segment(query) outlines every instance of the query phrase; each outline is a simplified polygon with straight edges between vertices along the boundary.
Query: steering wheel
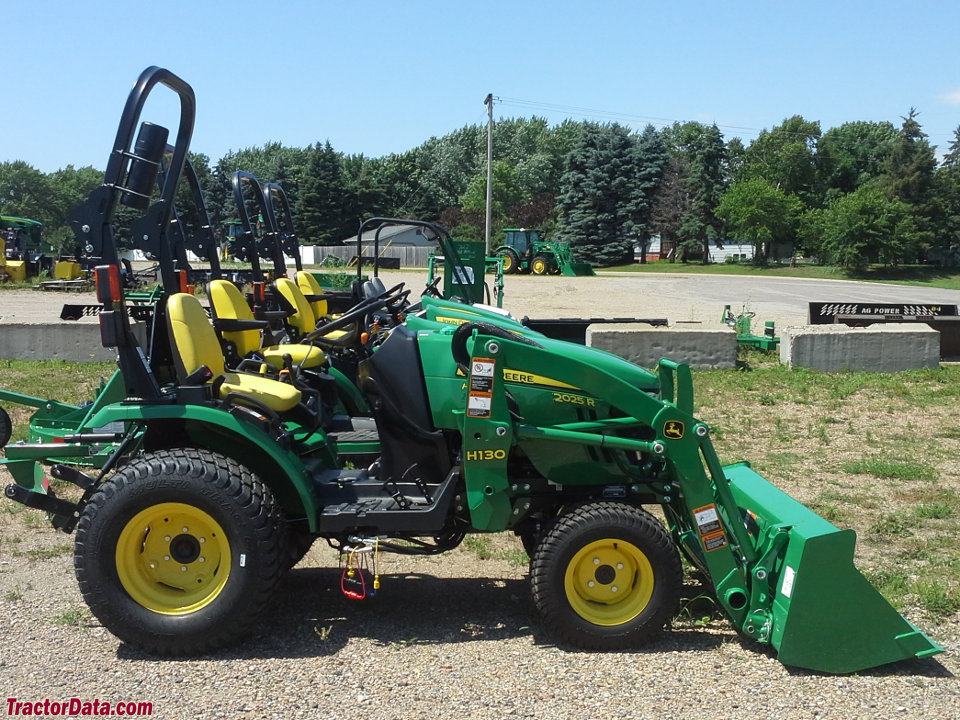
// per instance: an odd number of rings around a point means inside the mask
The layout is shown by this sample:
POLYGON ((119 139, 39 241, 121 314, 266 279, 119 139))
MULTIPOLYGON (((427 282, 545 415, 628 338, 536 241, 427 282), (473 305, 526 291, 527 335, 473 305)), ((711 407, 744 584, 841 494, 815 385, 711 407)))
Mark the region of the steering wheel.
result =
POLYGON ((307 342, 316 341, 337 344, 347 344, 326 337, 330 332, 344 328, 357 322, 376 310, 384 307, 391 312, 395 312, 392 308, 396 304, 406 300, 409 290, 403 292, 395 296, 390 295, 401 289, 405 283, 401 283, 377 296, 362 301, 344 313, 339 317, 317 328, 304 336, 303 340, 307 342))
POLYGON ((402 282, 398 284, 378 295, 376 299, 386 299, 385 309, 393 315, 403 309, 407 304, 407 298, 410 294, 410 290, 400 292, 406 283, 402 282), (395 297, 391 297, 395 293, 399 293, 395 297))
POLYGON ((421 294, 421 296, 430 296, 438 298, 442 298, 442 293, 438 290, 438 286, 443 276, 437 276, 432 282, 428 284, 421 294))

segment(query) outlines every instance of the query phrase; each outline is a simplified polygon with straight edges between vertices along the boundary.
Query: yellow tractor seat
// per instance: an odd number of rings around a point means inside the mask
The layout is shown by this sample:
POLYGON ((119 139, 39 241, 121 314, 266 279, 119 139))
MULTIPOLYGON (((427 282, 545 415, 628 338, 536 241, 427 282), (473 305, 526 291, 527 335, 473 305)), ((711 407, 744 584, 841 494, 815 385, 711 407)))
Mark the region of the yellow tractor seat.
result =
MULTIPOLYGON (((307 369, 322 366, 327 356, 322 349, 310 345, 286 344, 260 347, 260 332, 257 328, 231 331, 224 330, 220 332, 225 341, 233 344, 239 357, 245 357, 256 354, 262 357, 267 363, 276 368, 282 368, 284 363, 283 356, 290 355, 293 363, 307 369)), ((255 320, 254 316, 242 293, 233 283, 220 279, 209 282, 208 291, 212 314, 216 320, 255 320)))
POLYGON ((277 412, 285 412, 297 406, 301 399, 301 393, 296 387, 267 377, 226 371, 219 341, 200 302, 194 296, 184 293, 177 293, 170 296, 167 305, 167 325, 171 348, 179 380, 182 382, 205 366, 212 372, 212 381, 222 376, 224 379, 218 390, 219 397, 224 398, 231 394, 246 396, 277 412))
POLYGON ((320 286, 313 274, 305 271, 299 271, 295 273, 295 282, 307 299, 314 313, 315 319, 318 320, 328 316, 328 303, 325 298, 313 299, 324 295, 324 291, 320 286))
MULTIPOLYGON (((296 330, 298 335, 303 336, 307 335, 316 329, 318 319, 306 297, 298 285, 288 278, 277 278, 274 283, 275 288, 294 309, 295 313, 287 318, 287 322, 296 330)), ((335 343, 344 339, 351 331, 335 330, 323 336, 323 338, 335 343)))

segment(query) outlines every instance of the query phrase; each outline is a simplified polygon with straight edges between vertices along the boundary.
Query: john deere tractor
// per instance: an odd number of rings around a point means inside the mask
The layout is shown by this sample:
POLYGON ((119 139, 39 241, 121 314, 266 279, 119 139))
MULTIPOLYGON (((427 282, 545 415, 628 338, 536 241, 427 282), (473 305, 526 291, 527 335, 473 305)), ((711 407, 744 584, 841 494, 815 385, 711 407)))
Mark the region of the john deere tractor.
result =
MULTIPOLYGON (((265 367, 251 374, 225 369, 220 346, 203 306, 189 293, 166 294, 156 304, 147 348, 141 347, 130 328, 118 267, 112 260, 96 269, 102 342, 117 351, 128 397, 100 408, 94 422, 129 427, 107 466, 96 476, 54 467, 52 473, 82 487, 79 501, 52 496, 37 459, 75 449, 11 445, 4 463, 15 479, 5 490, 9 498, 49 512, 58 528, 76 532, 75 569, 82 593, 95 616, 122 641, 159 655, 195 655, 244 639, 269 606, 283 574, 314 538, 322 538, 343 553, 342 591, 354 599, 366 598, 379 584, 377 558, 381 552, 432 554, 454 549, 469 533, 514 532, 529 552, 532 599, 540 627, 562 643, 595 650, 634 649, 660 631, 678 609, 683 572, 681 553, 710 581, 717 604, 743 636, 773 647, 784 664, 828 672, 849 672, 942 650, 892 608, 853 566, 854 533, 836 528, 776 488, 743 462, 722 466, 711 444, 709 424, 695 416, 691 373, 686 366, 662 359, 655 374, 600 350, 554 340, 527 329, 506 312, 433 298, 407 308, 405 321, 382 333, 370 321, 405 295, 401 286, 364 300, 332 322, 341 327, 360 322, 377 343, 360 364, 357 383, 373 411, 381 452, 376 462, 358 469, 341 465, 322 408, 293 367, 274 375, 265 367), (439 314, 468 320, 458 325, 440 320, 439 314)), ((153 186, 142 174, 158 164, 154 154, 128 150, 145 94, 159 82, 179 93, 183 117, 170 172, 180 172, 194 122, 191 87, 168 71, 149 68, 132 91, 109 166, 108 192, 90 200, 91 243, 109 249, 110 216, 118 198, 153 186)), ((146 211, 142 231, 155 232, 170 220, 162 199, 146 211)))
POLYGON ((0 216, 0 279, 8 278, 14 281, 23 281, 29 276, 37 276, 44 272, 52 273, 55 260, 47 253, 53 249, 42 243, 42 223, 26 218, 7 216, 0 216))
POLYGON ((509 228, 504 230, 504 242, 496 249, 495 254, 502 258, 503 272, 507 274, 520 273, 531 273, 535 275, 561 274, 567 276, 596 275, 589 263, 575 261, 570 245, 566 242, 543 240, 539 230, 519 228, 509 228))

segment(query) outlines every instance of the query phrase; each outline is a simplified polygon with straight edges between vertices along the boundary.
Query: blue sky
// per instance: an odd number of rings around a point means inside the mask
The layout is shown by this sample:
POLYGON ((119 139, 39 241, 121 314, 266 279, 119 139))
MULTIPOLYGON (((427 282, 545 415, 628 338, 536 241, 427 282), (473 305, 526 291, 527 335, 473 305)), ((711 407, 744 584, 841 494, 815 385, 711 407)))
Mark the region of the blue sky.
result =
MULTIPOLYGON (((484 96, 491 91, 497 98, 495 118, 541 115, 556 123, 566 118, 616 120, 635 127, 678 120, 717 122, 726 137, 741 136, 746 142, 794 113, 820 122, 824 129, 855 119, 895 122, 914 105, 924 129, 942 153, 960 122, 960 45, 953 36, 960 25, 960 4, 944 2, 775 2, 662 0, 658 2, 470 2, 290 1, 96 2, 3 0, 4 106, 0 112, 0 161, 23 160, 47 173, 69 164, 104 167, 127 93, 141 70, 150 64, 169 68, 194 86, 198 109, 192 149, 217 159, 227 152, 275 140, 296 147, 328 139, 338 151, 376 156, 403 151, 465 125, 485 122, 484 96)), ((173 102, 157 92, 144 118, 176 124, 173 102)))

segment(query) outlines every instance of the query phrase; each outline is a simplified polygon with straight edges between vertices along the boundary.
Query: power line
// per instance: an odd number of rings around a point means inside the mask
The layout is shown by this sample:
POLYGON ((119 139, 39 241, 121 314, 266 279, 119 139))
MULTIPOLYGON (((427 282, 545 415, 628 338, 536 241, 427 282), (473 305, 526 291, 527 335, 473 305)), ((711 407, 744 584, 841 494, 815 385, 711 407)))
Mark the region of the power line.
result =
MULTIPOLYGON (((692 122, 682 119, 653 116, 554 103, 548 103, 531 100, 495 96, 496 100, 503 106, 509 106, 520 107, 551 112, 560 112, 583 117, 614 119, 619 119, 627 121, 642 121, 656 126, 665 127, 678 123, 692 122)), ((724 124, 713 122, 716 127, 723 129, 748 133, 758 136, 762 133, 771 131, 770 129, 724 124)), ((788 131, 780 129, 778 133, 786 135, 792 135, 803 138, 810 138, 811 134, 788 131)), ((940 147, 942 143, 936 142, 928 135, 928 139, 935 147, 940 147)), ((947 145, 952 142, 951 138, 946 141, 947 145)))

